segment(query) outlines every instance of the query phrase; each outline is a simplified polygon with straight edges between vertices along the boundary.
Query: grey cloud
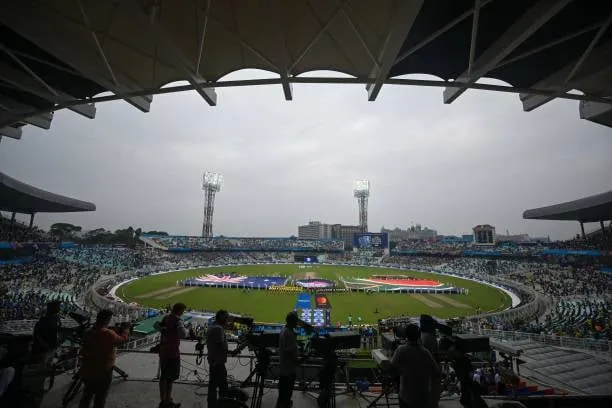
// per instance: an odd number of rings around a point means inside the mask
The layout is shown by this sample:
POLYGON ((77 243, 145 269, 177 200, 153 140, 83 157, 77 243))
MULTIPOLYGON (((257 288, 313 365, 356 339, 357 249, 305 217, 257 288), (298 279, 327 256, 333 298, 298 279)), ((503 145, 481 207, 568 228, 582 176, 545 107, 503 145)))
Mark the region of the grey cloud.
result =
MULTIPOLYGON (((451 105, 443 105, 440 89, 385 86, 377 102, 367 102, 363 86, 327 85, 295 85, 293 102, 283 101, 281 87, 219 89, 219 107, 209 108, 195 92, 155 97, 151 112, 145 115, 123 102, 99 104, 97 120, 89 121, 69 112, 58 112, 50 132, 28 127, 21 142, 3 139, 0 148, 0 171, 41 188, 95 202, 99 208, 95 213, 39 215, 38 221, 44 226, 56 221, 73 221, 87 228, 98 227, 116 228, 127 225, 187 234, 200 233, 202 212, 201 174, 204 169, 222 172, 226 183, 217 198, 214 232, 227 235, 287 236, 296 233, 296 226, 316 218, 327 222, 357 223, 357 207, 352 195, 352 180, 365 177, 371 179, 370 228, 404 226, 417 222, 436 228, 442 233, 467 233, 473 225, 486 222, 496 225, 500 231, 567 238, 577 231, 576 224, 521 220, 522 210, 610 190, 612 135, 610 129, 577 119, 577 102, 556 100, 529 114, 522 112, 517 95, 469 91, 451 105)), ((251 74, 242 72, 230 75, 233 80, 251 74)))

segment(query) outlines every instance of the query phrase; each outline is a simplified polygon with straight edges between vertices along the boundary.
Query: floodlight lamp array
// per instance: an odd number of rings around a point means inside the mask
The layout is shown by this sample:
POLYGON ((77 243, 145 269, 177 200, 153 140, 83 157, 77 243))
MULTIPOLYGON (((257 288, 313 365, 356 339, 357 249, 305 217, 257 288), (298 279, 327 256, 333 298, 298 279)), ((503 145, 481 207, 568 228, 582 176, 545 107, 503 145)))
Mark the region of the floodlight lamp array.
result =
POLYGON ((356 198, 357 197, 365 197, 369 196, 370 184, 369 180, 356 180, 353 185, 354 187, 353 191, 356 198))
POLYGON ((216 191, 220 191, 223 183, 223 176, 218 173, 206 171, 203 176, 203 183, 202 187, 204 190, 209 189, 216 191))

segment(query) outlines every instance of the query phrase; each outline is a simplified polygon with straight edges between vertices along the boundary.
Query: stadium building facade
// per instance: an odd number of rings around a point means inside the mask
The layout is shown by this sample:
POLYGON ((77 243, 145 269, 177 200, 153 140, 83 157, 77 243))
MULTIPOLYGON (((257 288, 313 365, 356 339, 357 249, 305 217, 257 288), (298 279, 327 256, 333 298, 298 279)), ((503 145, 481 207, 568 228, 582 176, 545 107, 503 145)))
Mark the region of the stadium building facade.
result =
POLYGON ((298 226, 298 238, 303 239, 332 239, 332 225, 330 224, 321 223, 320 221, 311 221, 306 225, 298 226))
POLYGON ((409 240, 422 240, 433 241, 437 239, 437 231, 426 227, 422 227, 417 224, 416 226, 412 226, 404 230, 398 227, 391 229, 385 229, 383 226, 381 229, 381 233, 387 233, 389 237, 389 242, 394 243, 409 240))
POLYGON ((478 225, 473 228, 473 239, 474 239, 473 243, 476 245, 495 245, 496 241, 496 236, 495 227, 488 224, 484 224, 482 225, 478 225))
POLYGON ((344 225, 338 224, 334 224, 332 227, 332 239, 341 239, 344 243, 345 249, 352 249, 355 235, 361 233, 361 226, 344 225))
POLYGON ((298 239, 329 239, 342 240, 344 243, 345 249, 352 249, 354 238, 356 234, 362 233, 361 226, 357 225, 328 224, 317 221, 311 221, 305 225, 298 226, 298 239))

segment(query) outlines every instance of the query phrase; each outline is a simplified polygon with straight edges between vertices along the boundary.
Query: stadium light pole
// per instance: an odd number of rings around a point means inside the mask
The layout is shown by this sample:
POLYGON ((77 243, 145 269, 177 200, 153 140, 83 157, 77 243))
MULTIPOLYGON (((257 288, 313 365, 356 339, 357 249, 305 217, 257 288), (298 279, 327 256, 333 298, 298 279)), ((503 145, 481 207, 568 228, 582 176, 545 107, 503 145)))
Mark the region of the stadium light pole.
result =
POLYGON ((223 177, 221 174, 212 172, 204 171, 202 188, 204 192, 204 211, 202 231, 202 237, 213 237, 213 217, 215 196, 217 192, 219 192, 223 183, 223 177))
POLYGON ((357 200, 359 209, 359 226, 362 233, 368 232, 368 201, 370 190, 370 184, 369 180, 354 180, 354 186, 353 190, 354 196, 357 200))

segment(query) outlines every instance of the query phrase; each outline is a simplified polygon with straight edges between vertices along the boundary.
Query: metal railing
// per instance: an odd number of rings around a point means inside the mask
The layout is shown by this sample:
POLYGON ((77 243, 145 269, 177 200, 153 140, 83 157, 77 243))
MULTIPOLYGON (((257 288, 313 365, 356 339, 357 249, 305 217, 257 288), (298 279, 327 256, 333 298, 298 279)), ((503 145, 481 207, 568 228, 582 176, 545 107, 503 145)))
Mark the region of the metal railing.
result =
POLYGON ((527 340, 557 347, 562 347, 590 351, 608 353, 612 354, 612 341, 587 338, 582 338, 566 336, 559 336, 551 334, 543 334, 512 331, 508 331, 485 329, 477 328, 470 330, 472 333, 508 341, 516 341, 527 340))

